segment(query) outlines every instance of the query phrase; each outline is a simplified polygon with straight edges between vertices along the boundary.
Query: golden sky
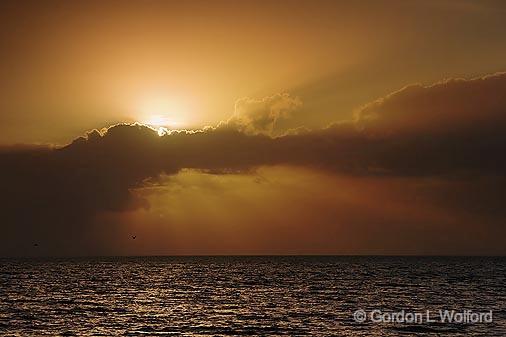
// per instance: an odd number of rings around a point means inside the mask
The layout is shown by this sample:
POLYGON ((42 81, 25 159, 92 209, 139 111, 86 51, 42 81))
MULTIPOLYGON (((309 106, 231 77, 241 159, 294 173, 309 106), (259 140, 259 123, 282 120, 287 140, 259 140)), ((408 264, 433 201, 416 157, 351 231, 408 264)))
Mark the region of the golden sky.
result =
POLYGON ((5 228, 0 250, 1 255, 68 254, 488 254, 505 253, 503 243, 505 214, 500 203, 506 190, 503 128, 506 124, 506 33, 506 5, 501 1, 290 1, 1 1, 0 7, 0 152, 5 228))
POLYGON ((106 126, 116 122, 162 120, 178 128, 211 125, 228 118, 234 111, 235 101, 245 97, 261 98, 286 91, 302 99, 304 106, 290 120, 290 126, 321 127, 349 116, 358 107, 411 83, 429 84, 445 78, 478 76, 502 70, 506 53, 505 8, 501 1, 375 1, 359 3, 343 1, 18 1, 1 1, 0 66, 0 143, 66 143, 88 129, 106 126))

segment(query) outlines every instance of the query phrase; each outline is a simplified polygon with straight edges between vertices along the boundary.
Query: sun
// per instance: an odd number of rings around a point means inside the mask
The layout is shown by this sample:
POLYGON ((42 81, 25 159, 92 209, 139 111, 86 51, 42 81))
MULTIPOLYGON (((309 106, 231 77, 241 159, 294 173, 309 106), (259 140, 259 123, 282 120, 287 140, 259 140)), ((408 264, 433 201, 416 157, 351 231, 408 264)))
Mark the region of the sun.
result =
POLYGON ((170 121, 168 118, 161 115, 154 115, 142 122, 142 123, 151 127, 155 129, 160 137, 170 133, 168 127, 170 126, 174 127, 176 123, 170 121))
POLYGON ((172 129, 181 127, 184 123, 184 116, 188 113, 187 108, 180 99, 177 99, 173 97, 150 97, 139 104, 137 121, 155 128, 161 128, 172 129))
POLYGON ((156 127, 164 127, 169 126, 175 123, 173 123, 166 117, 162 115, 154 115, 150 116, 145 120, 142 122, 145 124, 156 127))

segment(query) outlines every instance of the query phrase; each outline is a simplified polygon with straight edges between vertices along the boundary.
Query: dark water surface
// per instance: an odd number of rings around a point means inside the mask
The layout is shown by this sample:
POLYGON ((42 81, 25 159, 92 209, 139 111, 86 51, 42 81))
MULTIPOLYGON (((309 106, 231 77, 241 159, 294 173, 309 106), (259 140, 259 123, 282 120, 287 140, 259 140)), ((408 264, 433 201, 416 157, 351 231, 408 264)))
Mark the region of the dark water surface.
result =
POLYGON ((271 335, 314 336, 506 336, 506 258, 365 257, 140 257, 136 258, 105 258, 0 260, 0 335, 39 336, 43 335, 162 336, 264 336, 271 335), (406 323, 398 322, 372 323, 368 314, 373 310, 389 313, 402 311, 424 313, 429 310, 436 322, 406 323), (440 323, 438 310, 493 312, 493 323, 440 323), (359 309, 365 310, 368 318, 362 324, 353 320, 353 313, 359 309))

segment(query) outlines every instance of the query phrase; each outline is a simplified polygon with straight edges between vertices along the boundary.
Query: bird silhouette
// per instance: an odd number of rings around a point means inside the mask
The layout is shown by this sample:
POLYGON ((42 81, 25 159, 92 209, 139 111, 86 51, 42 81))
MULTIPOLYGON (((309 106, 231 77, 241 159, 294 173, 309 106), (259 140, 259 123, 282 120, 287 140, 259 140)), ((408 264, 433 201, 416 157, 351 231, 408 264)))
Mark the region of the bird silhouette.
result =
POLYGON ((132 239, 135 240, 136 238, 135 234, 134 236, 133 234, 132 239))

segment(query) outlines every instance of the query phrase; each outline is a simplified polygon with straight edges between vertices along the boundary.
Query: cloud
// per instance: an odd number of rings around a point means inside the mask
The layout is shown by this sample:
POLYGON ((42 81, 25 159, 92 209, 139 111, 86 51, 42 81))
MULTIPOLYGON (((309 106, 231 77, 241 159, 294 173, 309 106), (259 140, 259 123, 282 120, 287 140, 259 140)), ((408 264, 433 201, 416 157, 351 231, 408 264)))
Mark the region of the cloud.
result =
POLYGON ((1 254, 22 254, 33 241, 45 239, 53 243, 46 253, 70 254, 84 250, 91 251, 87 225, 94 216, 102 212, 118 212, 150 207, 149 203, 134 191, 160 175, 174 175, 186 168, 214 173, 249 172, 260 166, 285 165, 323 170, 329 173, 359 177, 409 177, 423 181, 428 178, 460 182, 438 190, 428 185, 420 185, 430 189, 427 196, 461 212, 474 207, 473 215, 478 220, 493 217, 502 221, 505 215, 500 202, 506 188, 506 160, 504 154, 506 146, 506 73, 469 80, 450 80, 430 86, 409 86, 359 109, 355 120, 336 123, 324 129, 280 134, 275 123, 301 104, 299 100, 286 94, 275 95, 262 100, 243 99, 237 102, 235 115, 226 123, 194 132, 172 132, 162 137, 148 126, 120 124, 100 131, 93 130, 63 148, 28 147, 0 149, 1 203, 4 210, 1 254))
POLYGON ((498 73, 493 75, 468 80, 462 79, 451 79, 428 86, 416 85, 411 85, 366 105, 356 113, 356 121, 359 126, 377 134, 394 134, 427 135, 450 134, 458 132, 481 132, 489 128, 502 127, 506 124, 505 112, 506 102, 506 73, 498 73))
POLYGON ((235 104, 234 115, 229 119, 228 124, 247 134, 254 135, 254 134, 279 135, 283 130, 278 130, 278 120, 289 118, 292 112, 298 109, 302 106, 302 101, 297 97, 293 97, 287 93, 281 93, 260 99, 244 98, 237 100, 235 104))
POLYGON ((356 114, 355 124, 360 131, 370 139, 375 139, 374 146, 381 146, 374 152, 381 153, 383 162, 381 165, 397 173, 430 174, 446 174, 467 173, 503 175, 506 164, 504 157, 499 154, 505 150, 506 135, 503 131, 506 126, 506 73, 500 73, 470 80, 458 79, 447 80, 430 86, 411 85, 363 107, 356 114))

